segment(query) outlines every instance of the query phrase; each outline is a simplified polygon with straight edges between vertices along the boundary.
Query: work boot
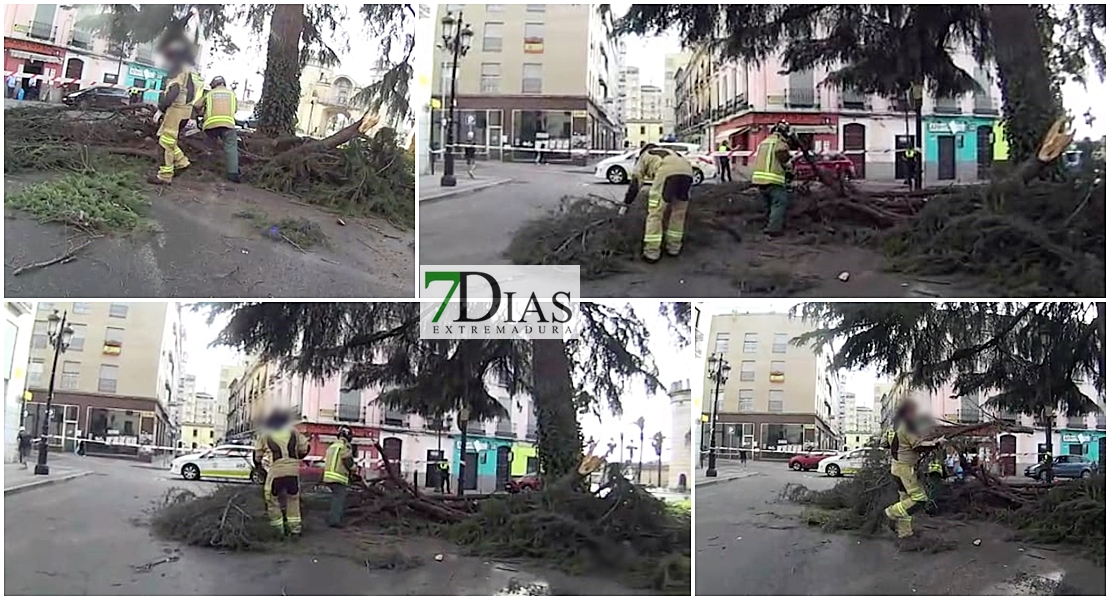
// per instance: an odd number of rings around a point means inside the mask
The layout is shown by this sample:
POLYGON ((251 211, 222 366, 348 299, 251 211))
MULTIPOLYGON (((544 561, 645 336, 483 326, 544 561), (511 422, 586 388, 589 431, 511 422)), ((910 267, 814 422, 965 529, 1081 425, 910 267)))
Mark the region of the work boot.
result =
POLYGON ((155 172, 147 176, 147 182, 156 185, 170 185, 172 181, 161 179, 155 172))
POLYGON ((660 259, 660 257, 657 253, 655 256, 650 256, 646 253, 641 255, 642 260, 647 263, 652 264, 657 263, 660 259))
POLYGON ((227 175, 228 180, 234 183, 241 183, 241 177, 240 173, 232 173, 227 175))
POLYGON ((768 228, 764 228, 761 232, 769 237, 782 237, 785 233, 781 230, 773 230, 768 228))

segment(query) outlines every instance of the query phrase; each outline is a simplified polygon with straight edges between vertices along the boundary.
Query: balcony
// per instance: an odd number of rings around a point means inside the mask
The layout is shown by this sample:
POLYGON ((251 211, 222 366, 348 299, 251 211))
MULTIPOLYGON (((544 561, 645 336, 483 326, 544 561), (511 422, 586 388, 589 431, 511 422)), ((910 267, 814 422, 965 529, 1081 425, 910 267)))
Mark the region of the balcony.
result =
POLYGON ((997 115, 999 111, 994 99, 987 95, 974 95, 973 114, 986 115, 997 115))
POLYGON ((907 100, 903 98, 894 98, 890 99, 889 110, 893 112, 904 113, 910 113, 914 112, 913 105, 907 100))
MULTIPOLYGON (((36 21, 32 21, 30 25, 24 30, 28 38, 46 41, 53 42, 57 33, 56 29, 51 23, 36 21)), ((14 29, 20 31, 19 26, 14 29)))
POLYGON ((497 420, 496 426, 495 435, 499 437, 505 437, 509 438, 514 437, 512 422, 508 420, 497 420))
POLYGON ((338 422, 362 422, 363 419, 362 414, 361 407, 357 405, 344 404, 340 403, 337 408, 335 417, 338 422))
POLYGON ((786 90, 780 95, 770 94, 766 96, 766 100, 768 107, 780 107, 788 109, 809 109, 820 108, 820 104, 815 90, 811 89, 799 89, 795 88, 786 90))
POLYGON ((467 422, 466 432, 469 434, 485 435, 486 431, 485 424, 483 421, 472 420, 467 422))
POLYGON ((937 98, 934 108, 934 114, 955 115, 962 114, 962 109, 957 98, 937 98))
POLYGON ((78 30, 75 29, 71 34, 69 42, 69 46, 75 48, 86 50, 92 50, 92 35, 90 32, 78 30))
POLYGON ((351 99, 352 94, 348 93, 344 93, 340 94, 334 94, 315 98, 317 104, 326 106, 347 107, 353 106, 353 103, 351 99))
POLYGON ((388 427, 404 428, 409 426, 407 415, 403 413, 395 411, 385 411, 382 418, 382 425, 388 427))
POLYGON ((957 411, 955 421, 961 424, 973 424, 981 421, 981 412, 978 410, 969 410, 961 409, 957 411))

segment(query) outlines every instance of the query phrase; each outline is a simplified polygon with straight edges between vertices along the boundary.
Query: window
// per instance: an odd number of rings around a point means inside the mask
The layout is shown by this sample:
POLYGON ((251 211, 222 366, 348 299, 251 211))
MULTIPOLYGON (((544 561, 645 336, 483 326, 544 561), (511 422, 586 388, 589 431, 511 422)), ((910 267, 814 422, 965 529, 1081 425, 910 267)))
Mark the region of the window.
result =
POLYGON ((773 342, 772 353, 786 353, 788 341, 788 334, 782 333, 774 333, 773 342))
POLYGON ((484 26, 483 51, 488 52, 500 52, 502 49, 502 41, 503 23, 497 22, 487 22, 484 26))
POLYGON ((118 365, 101 364, 98 385, 98 391, 108 393, 116 393, 117 389, 118 371, 118 365))
POLYGON ((768 412, 775 413, 783 413, 783 404, 784 392, 781 390, 769 390, 768 403, 768 412))
POLYGON ((47 347, 48 344, 47 321, 35 321, 32 332, 32 349, 42 349, 47 347))
POLYGON ((505 4, 486 4, 485 7, 487 12, 504 12, 505 4))
POLYGON ((45 312, 49 313, 54 309, 55 303, 51 302, 39 302, 38 305, 38 310, 41 312, 45 312))
POLYGON ((646 134, 646 127, 643 125, 641 125, 640 128, 640 134, 642 135, 646 134))
POLYGON ((741 389, 739 392, 739 412, 754 412, 754 390, 750 389, 741 389))
POLYGON ((341 389, 338 401, 338 405, 336 413, 336 421, 356 422, 361 420, 361 394, 360 390, 355 390, 341 389))
POLYGON ((68 325, 72 328, 74 332, 72 336, 70 344, 68 348, 74 350, 80 351, 84 349, 87 331, 87 325, 73 323, 68 325))
POLYGON ((740 381, 755 381, 755 361, 742 361, 741 364, 740 381))
POLYGON ((756 353, 758 348, 758 333, 744 333, 743 352, 746 353, 756 353))
POLYGON ((546 8, 546 4, 526 4, 526 12, 534 12, 541 13, 545 12, 546 8))
POLYGON ((27 387, 43 387, 44 360, 40 359, 31 359, 28 369, 27 382, 27 387))
POLYGON ((522 83, 522 93, 542 93, 542 64, 530 63, 523 64, 522 83))
POLYGON ((122 345, 124 332, 124 328, 107 327, 105 333, 104 352, 108 354, 119 354, 119 349, 122 345))
POLYGON ((729 349, 730 335, 729 333, 718 333, 716 337, 713 353, 718 354, 727 353, 729 349))
POLYGON ((785 381, 785 361, 772 361, 769 380, 774 383, 781 383, 785 381))
POLYGON ((481 86, 480 91, 483 93, 493 93, 495 94, 499 92, 501 72, 500 63, 481 63, 481 86))
POLYGON ((210 440, 214 438, 214 430, 210 430, 209 433, 210 440))
POLYGON ((59 384, 60 389, 70 390, 77 389, 79 383, 80 371, 80 362, 70 361, 64 361, 63 364, 61 380, 59 384))
MULTIPOLYGON (((193 428, 192 431, 192 436, 194 437, 198 437, 199 433, 197 428, 193 428)), ((216 452, 212 452, 213 455, 217 454, 216 452)))
POLYGON ((524 34, 524 43, 526 47, 526 52, 530 49, 527 47, 531 44, 538 45, 538 49, 542 50, 542 45, 544 41, 544 23, 525 23, 524 34))
POLYGON ((109 316, 117 318, 126 318, 128 313, 128 304, 124 303, 111 303, 109 309, 109 316))
POLYGON ((83 302, 73 302, 73 314, 82 314, 82 315, 91 313, 91 303, 83 302))

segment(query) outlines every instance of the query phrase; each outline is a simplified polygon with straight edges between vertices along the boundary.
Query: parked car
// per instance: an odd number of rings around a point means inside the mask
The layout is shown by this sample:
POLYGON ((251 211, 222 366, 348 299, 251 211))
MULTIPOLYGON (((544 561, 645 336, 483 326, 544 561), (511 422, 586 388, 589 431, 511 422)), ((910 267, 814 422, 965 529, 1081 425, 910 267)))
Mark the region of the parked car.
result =
MULTIPOLYGON (((711 179, 717 177, 717 164, 712 156, 702 151, 698 145, 674 142, 666 142, 657 144, 687 157, 694 169, 694 185, 700 184, 707 178, 711 179)), ((621 154, 607 158, 599 162, 595 168, 595 178, 602 179, 614 184, 623 184, 627 182, 640 153, 640 149, 634 149, 621 154)))
MULTIPOLYGON (((1082 456, 1068 455, 1063 455, 1053 458, 1053 475, 1058 478, 1073 479, 1079 478, 1086 479, 1100 470, 1097 462, 1089 460, 1082 456)), ((1025 476, 1039 481, 1045 478, 1047 471, 1043 462, 1027 467, 1024 472, 1025 476)))
POLYGON ((817 469, 820 462, 824 459, 839 454, 835 452, 808 452, 810 453, 801 454, 791 457, 788 463, 789 468, 796 471, 807 471, 817 469))
MULTIPOLYGON (((831 172, 837 179, 854 179, 856 175, 852 161, 841 153, 820 153, 812 155, 819 170, 831 172)), ((799 152, 790 159, 796 181, 805 181, 818 180, 813 169, 799 152)))
POLYGON ((129 90, 107 86, 95 86, 74 92, 63 97, 62 102, 68 106, 86 109, 95 108, 116 108, 128 105, 130 101, 129 90))
POLYGON ((543 484, 542 479, 538 473, 529 473, 522 476, 510 478, 506 485, 506 490, 512 493, 524 492, 543 489, 543 484))
POLYGON ((861 448, 844 452, 820 460, 817 466, 817 470, 831 477, 837 477, 847 474, 853 474, 862 469, 869 456, 879 457, 887 452, 880 448, 861 448))
POLYGON ((245 445, 220 445, 215 448, 180 456, 172 461, 169 468, 170 472, 187 480, 214 479, 249 481, 255 479, 255 470, 253 466, 253 447, 245 445))
POLYGON ((242 110, 235 113, 234 117, 237 127, 245 129, 256 129, 258 121, 254 116, 254 110, 242 110))

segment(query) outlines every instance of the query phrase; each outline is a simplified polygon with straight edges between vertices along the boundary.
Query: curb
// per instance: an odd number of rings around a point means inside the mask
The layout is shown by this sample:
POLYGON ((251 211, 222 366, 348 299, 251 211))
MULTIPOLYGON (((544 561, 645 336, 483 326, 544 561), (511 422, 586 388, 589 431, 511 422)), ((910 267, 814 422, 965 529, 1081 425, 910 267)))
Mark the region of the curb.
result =
POLYGON ((419 203, 431 202, 455 196, 469 193, 485 189, 510 182, 512 178, 504 178, 502 179, 497 179, 479 184, 465 187, 460 189, 456 189, 435 193, 419 198, 419 203))
POLYGON ((67 481, 89 475, 93 474, 93 471, 80 471, 72 474, 59 477, 47 479, 39 481, 34 481, 4 489, 4 496, 19 493, 33 489, 67 481))
POLYGON ((698 488, 721 483, 729 482, 756 475, 756 472, 751 472, 732 476, 713 478, 699 482, 695 481, 695 490, 698 488))

